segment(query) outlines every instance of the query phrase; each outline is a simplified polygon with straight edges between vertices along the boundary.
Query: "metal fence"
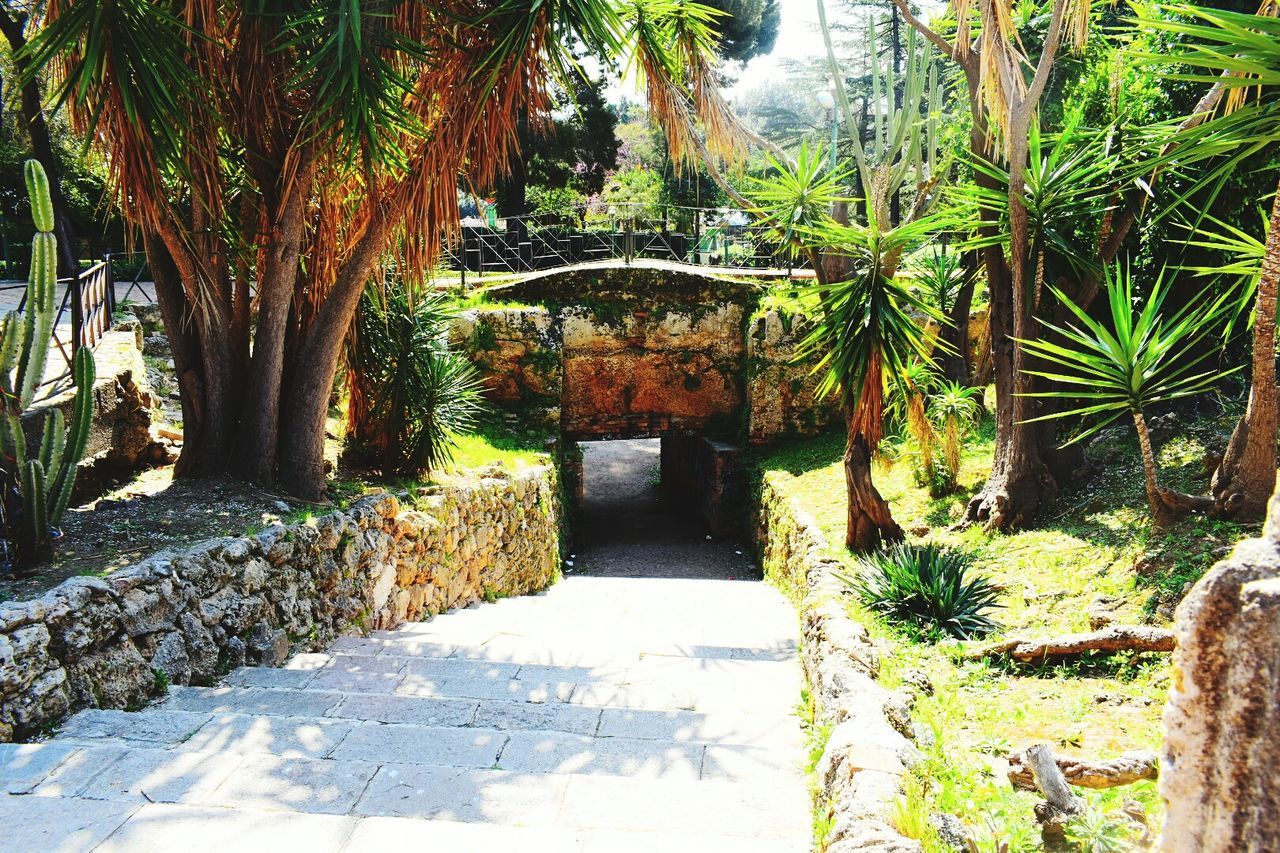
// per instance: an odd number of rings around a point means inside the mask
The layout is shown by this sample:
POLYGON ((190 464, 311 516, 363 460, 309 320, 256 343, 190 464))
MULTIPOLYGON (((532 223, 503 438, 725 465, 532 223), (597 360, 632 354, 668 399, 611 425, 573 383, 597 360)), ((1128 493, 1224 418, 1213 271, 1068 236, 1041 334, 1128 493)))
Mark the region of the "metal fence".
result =
MULTIPOLYGON (((58 279, 58 284, 63 287, 52 329, 52 344, 62 361, 62 370, 55 375, 43 378, 41 386, 55 385, 71 377, 74 354, 80 347, 94 348, 113 324, 116 302, 111 259, 109 255, 81 272, 78 277, 58 279)), ((13 309, 20 313, 25 312, 27 299, 25 282, 0 285, 0 294, 22 293, 13 309)))
POLYGON ((773 239, 767 229, 751 224, 744 213, 736 209, 719 209, 637 206, 623 206, 612 208, 607 216, 591 218, 578 211, 514 217, 480 216, 463 218, 460 234, 447 249, 448 264, 465 278, 467 273, 516 273, 550 269, 593 261, 620 260, 628 263, 640 257, 721 268, 789 270, 800 265, 773 239))

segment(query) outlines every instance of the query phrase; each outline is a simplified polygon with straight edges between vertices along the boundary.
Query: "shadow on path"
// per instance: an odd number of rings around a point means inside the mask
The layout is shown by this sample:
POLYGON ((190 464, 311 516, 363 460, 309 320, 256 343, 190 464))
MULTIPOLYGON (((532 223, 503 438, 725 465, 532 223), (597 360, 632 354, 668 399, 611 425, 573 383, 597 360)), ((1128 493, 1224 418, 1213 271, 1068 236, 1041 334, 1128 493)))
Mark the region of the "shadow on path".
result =
POLYGON ((758 580, 761 576, 749 547, 743 541, 711 539, 695 513, 674 509, 661 499, 658 483, 660 451, 658 438, 601 442, 582 442, 586 505, 576 518, 574 573, 598 576, 758 580))

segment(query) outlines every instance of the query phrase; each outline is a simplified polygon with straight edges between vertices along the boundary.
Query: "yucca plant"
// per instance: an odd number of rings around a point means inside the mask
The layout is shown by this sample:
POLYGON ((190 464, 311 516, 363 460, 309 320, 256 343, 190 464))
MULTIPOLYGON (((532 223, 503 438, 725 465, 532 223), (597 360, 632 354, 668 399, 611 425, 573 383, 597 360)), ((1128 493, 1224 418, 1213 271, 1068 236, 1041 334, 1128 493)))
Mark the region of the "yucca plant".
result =
POLYGON ((959 294, 970 275, 959 252, 949 251, 944 246, 936 246, 912 260, 911 271, 916 285, 925 299, 934 305, 942 314, 951 314, 959 294))
POLYGON ((934 453, 937 443, 937 437, 927 414, 929 396, 940 380, 932 364, 915 357, 907 363, 891 385, 890 411, 885 412, 888 419, 898 419, 916 445, 919 463, 917 480, 923 485, 932 482, 934 467, 934 453))
MULTIPOLYGON (((1188 182, 1169 209, 1174 210, 1193 197, 1202 210, 1206 186, 1211 200, 1250 157, 1274 150, 1280 128, 1280 7, 1273 0, 1263 0, 1256 15, 1185 4, 1142 7, 1138 25, 1164 33, 1176 40, 1177 48, 1166 52, 1132 54, 1135 61, 1155 67, 1175 79, 1208 85, 1208 92, 1155 158, 1154 169, 1170 166, 1185 173, 1189 165, 1216 158, 1214 165, 1188 182)), ((1267 186, 1256 199, 1271 204, 1264 242, 1259 248, 1247 238, 1240 247, 1246 257, 1261 249, 1257 277, 1250 277, 1253 316, 1250 393, 1246 412, 1238 422, 1211 483, 1216 515, 1241 519, 1261 519, 1275 487, 1277 462, 1276 434, 1280 418, 1280 400, 1276 378, 1277 303, 1280 299, 1280 193, 1267 186)))
POLYGON ((972 558, 962 552, 932 544, 920 545, 896 544, 859 558, 855 575, 839 575, 840 580, 870 609, 925 635, 945 634, 960 639, 969 639, 992 631, 997 625, 986 612, 998 607, 999 589, 988 578, 971 576, 972 558))
POLYGON ((1062 342, 1049 338, 1016 341, 1025 351, 1056 367, 1031 373, 1068 387, 1063 390, 1040 392, 1032 396, 1069 400, 1080 405, 1033 420, 1080 417, 1089 421, 1068 444, 1087 438, 1122 417, 1130 415, 1136 427, 1143 460, 1147 496, 1155 523, 1164 526, 1189 511, 1207 509, 1212 500, 1168 490, 1158 483, 1158 466, 1143 413, 1152 405, 1200 394, 1210 389, 1220 378, 1240 368, 1222 371, 1205 364, 1220 349, 1210 339, 1221 332, 1223 319, 1232 311, 1236 296, 1226 291, 1214 297, 1203 294, 1175 311, 1164 311, 1168 288, 1161 273, 1139 309, 1128 267, 1119 262, 1105 273, 1109 312, 1106 323, 1096 320, 1054 288, 1054 292, 1078 322, 1061 326, 1045 324, 1062 342))
POLYGON ((413 476, 428 473, 448 463, 458 436, 474 428, 481 407, 479 375, 464 355, 450 350, 446 339, 452 312, 446 295, 439 293, 413 293, 408 286, 395 280, 378 287, 369 287, 363 298, 349 360, 351 398, 348 416, 350 432, 357 442, 373 452, 384 474, 413 476))
POLYGON ((929 417, 941 435, 942 454, 946 479, 944 485, 947 492, 954 491, 958 483, 963 435, 966 429, 977 422, 982 410, 979 398, 982 392, 981 388, 964 386, 955 382, 946 382, 934 393, 929 400, 929 417))

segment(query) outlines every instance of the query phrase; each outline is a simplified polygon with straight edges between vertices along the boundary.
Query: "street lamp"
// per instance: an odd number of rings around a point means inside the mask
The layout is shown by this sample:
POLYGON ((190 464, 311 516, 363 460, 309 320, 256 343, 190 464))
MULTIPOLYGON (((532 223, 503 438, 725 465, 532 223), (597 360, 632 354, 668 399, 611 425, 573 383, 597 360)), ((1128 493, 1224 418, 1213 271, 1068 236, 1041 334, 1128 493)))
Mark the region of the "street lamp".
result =
POLYGON ((830 168, 832 172, 836 171, 838 164, 837 159, 838 137, 838 127, 835 98, 830 90, 822 90, 817 93, 817 100, 820 107, 827 111, 831 126, 831 139, 830 168))

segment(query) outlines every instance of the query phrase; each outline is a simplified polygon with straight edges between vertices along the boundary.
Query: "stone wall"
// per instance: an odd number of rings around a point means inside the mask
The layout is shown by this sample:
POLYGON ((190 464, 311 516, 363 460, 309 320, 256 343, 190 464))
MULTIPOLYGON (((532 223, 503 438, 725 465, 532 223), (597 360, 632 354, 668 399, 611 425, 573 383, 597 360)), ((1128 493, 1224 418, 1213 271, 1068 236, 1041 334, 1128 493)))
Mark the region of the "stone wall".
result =
POLYGON ((835 406, 814 396, 817 381, 807 366, 793 364, 795 339, 790 321, 771 310, 757 320, 750 319, 765 289, 760 284, 725 279, 693 270, 639 262, 631 265, 549 272, 486 291, 496 307, 468 310, 454 324, 450 339, 468 355, 484 377, 489 401, 529 422, 558 427, 568 441, 665 435, 708 435, 722 440, 764 443, 786 436, 818 434, 832 419, 835 406), (503 307, 503 301, 527 305, 503 307))
MULTIPOLYGON (((102 493, 106 481, 142 468, 171 461, 173 449, 155 434, 153 426, 158 410, 158 403, 149 385, 141 350, 141 328, 135 324, 107 331, 95 349, 97 376, 93 390, 93 418, 85 454, 82 459, 73 498, 85 501, 102 493)), ((56 407, 69 419, 75 392, 74 387, 67 387, 55 396, 41 401, 22 417, 31 451, 38 448, 44 416, 56 407)), ((54 352, 50 360, 61 358, 54 352)))
POLYGON ((787 315, 776 310, 768 310, 754 317, 747 334, 748 354, 748 412, 747 439, 752 444, 764 444, 786 437, 814 436, 822 432, 840 417, 837 394, 819 397, 817 391, 821 378, 809 364, 795 362, 796 349, 810 327, 803 317, 787 315))
POLYGON ((126 708, 143 703, 167 683, 205 683, 240 664, 280 665, 293 650, 318 649, 345 632, 393 627, 486 598, 531 593, 552 584, 559 565, 559 493, 553 468, 538 467, 511 474, 493 467, 424 491, 410 508, 388 494, 369 496, 344 509, 308 522, 273 526, 253 536, 212 540, 180 553, 164 553, 103 578, 75 577, 36 600, 0 603, 0 742, 30 736, 72 711, 87 707, 126 708))
POLYGON ((817 781, 822 801, 818 807, 829 809, 833 827, 829 836, 828 853, 868 849, 889 853, 907 853, 921 850, 920 844, 899 834, 888 818, 900 793, 901 777, 919 754, 903 731, 912 727, 901 698, 878 684, 879 657, 867 630, 849 616, 841 601, 840 587, 831 572, 839 569, 816 522, 787 496, 774 475, 766 475, 761 486, 757 534, 765 574, 788 594, 800 612, 802 627, 801 655, 818 722, 833 726, 817 768, 817 781))
POLYGON ((1280 762, 1280 593, 1280 491, 1272 500, 1262 537, 1242 543, 1199 581, 1178 607, 1175 624, 1174 682, 1164 716, 1166 730, 1159 785, 1167 808, 1159 850, 1201 853, 1280 850, 1280 798, 1275 779, 1280 762))

